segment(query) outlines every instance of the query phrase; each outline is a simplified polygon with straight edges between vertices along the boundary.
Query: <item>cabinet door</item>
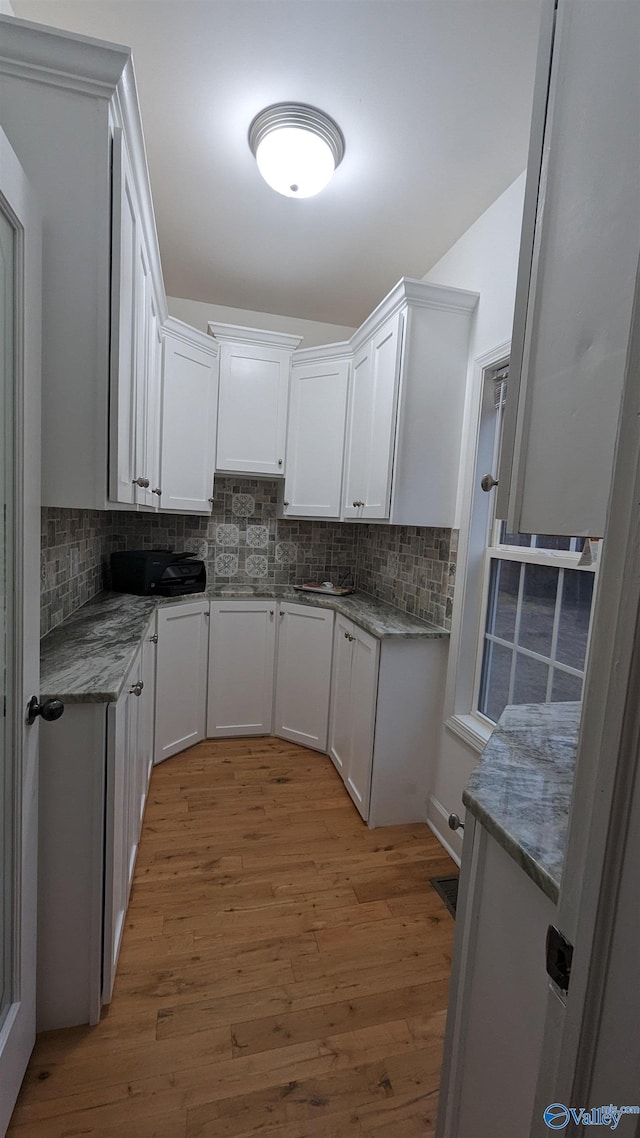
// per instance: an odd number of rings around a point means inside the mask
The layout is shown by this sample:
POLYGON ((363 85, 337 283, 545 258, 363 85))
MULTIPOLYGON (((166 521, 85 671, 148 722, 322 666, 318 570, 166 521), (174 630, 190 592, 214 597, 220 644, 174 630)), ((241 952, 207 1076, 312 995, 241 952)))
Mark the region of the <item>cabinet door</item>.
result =
POLYGON ((287 437, 287 468, 285 486, 285 516, 328 517, 340 518, 349 363, 346 359, 292 365, 290 407, 287 437))
POLYGON ((343 514, 344 518, 381 519, 389 517, 398 389, 402 343, 403 313, 398 311, 386 321, 354 361, 347 447, 347 456, 343 514))
POLYGON ((109 478, 109 492, 111 500, 126 504, 135 504, 135 462, 136 380, 138 363, 136 331, 139 297, 136 285, 140 236, 138 224, 138 212, 132 173, 122 131, 116 128, 113 140, 112 243, 111 348, 109 478))
POLYGON ((559 1, 550 72, 551 30, 547 36, 537 75, 537 152, 530 155, 503 448, 498 495, 498 516, 508 516, 510 530, 548 534, 603 535, 605 524, 640 245, 639 208, 640 140, 635 112, 640 104, 640 70, 638 63, 640 8, 634 4, 611 5, 559 1))
POLYGON ((333 631, 333 611, 316 609, 307 606, 281 602, 278 633, 275 734, 308 747, 326 752, 327 740, 333 631))
POLYGON ((379 642, 355 625, 351 634, 354 635, 350 690, 351 748, 345 784, 364 820, 368 820, 370 795, 378 680, 378 664, 379 642))
POLYGON ((276 616, 276 602, 268 601, 211 601, 208 698, 207 707, 207 737, 258 735, 270 734, 272 728, 274 659, 276 616))
POLYGON ((155 761, 159 762, 195 744, 204 738, 206 706, 208 630, 209 602, 190 602, 182 604, 169 604, 158 609, 155 741, 155 761))
POLYGON ((223 471, 282 475, 284 470, 287 412, 291 351, 255 344, 235 344, 225 342, 221 345, 219 407, 217 442, 216 469, 223 471))
POLYGON ((147 796, 154 755, 155 709, 156 662, 156 619, 155 616, 143 640, 140 676, 144 688, 140 700, 138 733, 140 782, 139 783, 139 806, 141 823, 147 796))
POLYGON ((329 755, 344 780, 349 767, 352 744, 351 715, 351 675, 353 656, 353 624, 339 614, 335 614, 331 705, 329 735, 329 755))
POLYGON ((138 502, 158 510, 162 502, 158 491, 160 487, 161 401, 162 374, 161 369, 161 329, 156 302, 150 280, 147 292, 148 317, 145 330, 147 342, 146 371, 144 385, 144 416, 143 420, 144 440, 144 464, 145 475, 149 482, 149 487, 138 490, 138 502))
POLYGON ((160 501, 163 508, 184 512, 210 513, 213 485, 217 395, 216 360, 214 354, 165 331, 163 341, 161 480, 159 484, 162 494, 160 501))

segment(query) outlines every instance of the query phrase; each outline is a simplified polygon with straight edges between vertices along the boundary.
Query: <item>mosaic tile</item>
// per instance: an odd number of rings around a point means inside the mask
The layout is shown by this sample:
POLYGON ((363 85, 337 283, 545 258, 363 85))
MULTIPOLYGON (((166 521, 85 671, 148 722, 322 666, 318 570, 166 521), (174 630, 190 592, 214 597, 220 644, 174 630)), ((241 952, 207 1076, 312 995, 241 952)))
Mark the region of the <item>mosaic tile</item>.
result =
POLYGON ((248 577, 266 577, 268 574, 268 557, 258 554, 251 554, 247 556, 245 563, 245 572, 248 577))
POLYGON ((252 517, 255 511, 255 500, 253 496, 247 493, 234 493, 232 496, 232 514, 237 517, 252 517))
POLYGON ((234 576, 238 571, 238 555, 226 552, 218 554, 215 559, 215 573, 220 576, 234 576))
POLYGON ((276 544, 275 555, 276 560, 279 564, 286 565, 294 564, 297 560, 298 548, 296 544, 292 542, 283 541, 276 544))
POLYGON ((222 547, 237 547, 239 542, 239 528, 236 524, 230 523, 217 524, 215 531, 215 541, 217 546, 222 547))
POLYGON ((247 526, 246 531, 246 544, 248 548, 259 549, 263 549, 268 547, 269 539, 269 530, 268 526, 262 525, 257 526, 247 526))

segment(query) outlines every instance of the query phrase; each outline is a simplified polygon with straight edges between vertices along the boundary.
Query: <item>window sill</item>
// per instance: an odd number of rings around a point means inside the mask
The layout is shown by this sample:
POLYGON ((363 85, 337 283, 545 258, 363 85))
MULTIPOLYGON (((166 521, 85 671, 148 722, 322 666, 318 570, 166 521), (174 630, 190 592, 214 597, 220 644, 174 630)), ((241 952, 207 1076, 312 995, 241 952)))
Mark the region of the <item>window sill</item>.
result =
POLYGON ((486 722, 478 717, 471 714, 463 715, 452 715, 445 723, 446 728, 459 737, 472 748, 480 753, 483 751, 493 732, 494 728, 486 722))

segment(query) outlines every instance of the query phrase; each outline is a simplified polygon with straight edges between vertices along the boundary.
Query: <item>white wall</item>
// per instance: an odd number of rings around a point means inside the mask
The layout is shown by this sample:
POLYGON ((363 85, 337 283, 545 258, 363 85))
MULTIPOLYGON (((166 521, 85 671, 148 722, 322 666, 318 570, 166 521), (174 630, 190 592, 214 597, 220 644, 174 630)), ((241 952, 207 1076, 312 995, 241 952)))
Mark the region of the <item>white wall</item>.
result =
POLYGON ((471 585, 466 575, 471 483, 474 474, 480 400, 478 359, 509 341, 511 335, 525 180, 523 173, 463 235, 423 278, 429 282, 478 291, 480 295, 472 326, 467 377, 467 393, 458 497, 458 514, 460 529, 456 592, 454 598, 444 718, 440 748, 429 806, 429 824, 458 858, 461 852, 461 838, 448 829, 447 821, 450 811, 463 815, 462 791, 479 758, 479 751, 464 741, 447 726, 446 722, 454 713, 465 714, 471 710, 469 706, 455 706, 456 673, 460 656, 474 654, 475 633, 468 639, 461 636, 462 605, 465 589, 471 585))
POLYGON ((322 344, 339 342, 349 339, 353 332, 353 328, 266 313, 240 309, 174 297, 167 297, 168 308, 171 315, 205 332, 209 321, 215 321, 248 327, 288 333, 304 337, 300 347, 312 347, 322 344))

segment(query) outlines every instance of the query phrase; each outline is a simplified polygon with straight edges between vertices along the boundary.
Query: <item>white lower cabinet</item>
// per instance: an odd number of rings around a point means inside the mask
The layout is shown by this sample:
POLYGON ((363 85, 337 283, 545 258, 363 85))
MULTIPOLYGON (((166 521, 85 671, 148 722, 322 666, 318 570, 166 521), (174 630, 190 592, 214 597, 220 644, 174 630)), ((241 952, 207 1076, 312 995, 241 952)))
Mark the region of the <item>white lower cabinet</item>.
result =
POLYGON ((377 693, 379 642, 338 614, 335 621, 333 694, 329 753, 358 809, 364 820, 368 820, 377 693))
POLYGON ((317 750, 326 752, 327 740, 334 615, 332 611, 300 604, 280 602, 278 637, 274 733, 278 736, 317 750))
POLYGON ((155 739, 155 762, 159 762, 197 743, 205 737, 209 606, 209 601, 189 601, 161 606, 157 613, 157 661, 155 739))
POLYGON ((146 797, 153 753, 155 667, 154 618, 139 649, 120 696, 116 703, 68 703, 61 719, 54 724, 41 723, 40 756, 38 967, 37 989, 38 1031, 98 1022, 102 1004, 110 1001, 146 797))
POLYGON ((435 760, 441 720, 447 648, 447 639, 391 637, 378 640, 341 615, 337 615, 335 624, 329 744, 329 753, 359 811, 371 828, 426 820, 427 802, 435 760))
POLYGON ((212 601, 209 642, 209 671, 207 713, 207 737, 216 737, 270 734, 272 729, 274 662, 277 602, 268 600, 212 601))
POLYGON ((438 1138, 509 1138, 530 1133, 543 1036, 549 981, 545 966, 545 939, 548 925, 555 923, 555 905, 467 810, 464 841, 437 1133, 438 1138))

